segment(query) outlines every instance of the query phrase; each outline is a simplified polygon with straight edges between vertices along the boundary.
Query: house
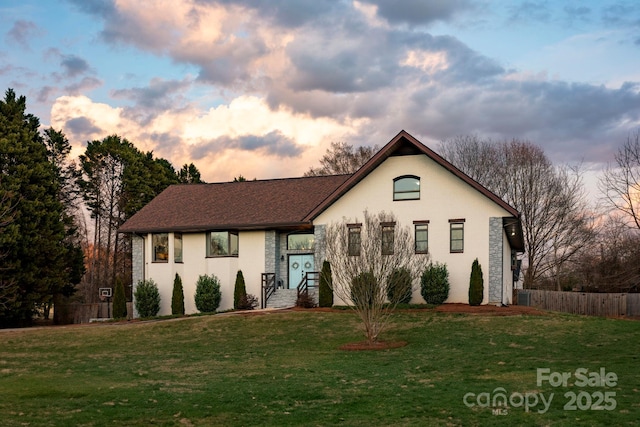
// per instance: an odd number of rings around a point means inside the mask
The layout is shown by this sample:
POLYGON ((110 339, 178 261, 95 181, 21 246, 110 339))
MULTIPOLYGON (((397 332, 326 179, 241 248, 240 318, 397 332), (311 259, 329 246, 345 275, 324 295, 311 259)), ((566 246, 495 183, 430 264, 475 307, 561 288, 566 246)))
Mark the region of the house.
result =
MULTIPOLYGON (((431 260, 447 264, 450 275, 450 293, 447 302, 467 303, 470 270, 477 257, 483 269, 485 287, 484 304, 511 304, 516 253, 524 249, 519 212, 406 132, 401 131, 353 175, 323 176, 207 184, 174 185, 168 188, 126 222, 119 231, 132 235, 133 283, 151 278, 158 284, 162 300, 160 314, 169 314, 174 276, 177 272, 183 280, 186 313, 197 312, 194 301, 195 285, 199 275, 214 274, 220 279, 222 294, 220 310, 232 308, 235 277, 238 270, 242 270, 248 293, 258 296, 264 306, 293 291, 313 272, 319 270, 323 261, 323 239, 327 225, 348 218, 362 217, 364 210, 393 212, 401 225, 412 227, 415 232, 417 251, 430 253, 431 260), (274 296, 265 295, 264 287, 275 290, 274 296)), ((418 289, 412 298, 416 302, 423 302, 418 289)))

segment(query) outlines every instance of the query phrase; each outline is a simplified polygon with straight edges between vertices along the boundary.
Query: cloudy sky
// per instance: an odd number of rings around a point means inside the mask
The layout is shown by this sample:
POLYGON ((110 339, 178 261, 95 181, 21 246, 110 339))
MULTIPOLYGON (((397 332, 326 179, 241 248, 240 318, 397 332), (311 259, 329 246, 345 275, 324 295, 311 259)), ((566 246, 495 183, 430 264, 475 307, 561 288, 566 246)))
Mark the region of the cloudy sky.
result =
POLYGON ((640 3, 636 1, 449 0, 0 0, 0 85, 27 97, 29 111, 40 117, 43 125, 63 130, 79 155, 88 141, 116 133, 130 140, 139 148, 170 160, 176 167, 194 161, 207 181, 227 181, 240 174, 248 178, 299 176, 316 163, 332 141, 345 141, 355 145, 384 145, 403 128, 434 149, 439 141, 459 135, 475 134, 496 139, 524 138, 543 147, 553 162, 584 162, 595 167, 609 160, 631 132, 640 128, 640 3))

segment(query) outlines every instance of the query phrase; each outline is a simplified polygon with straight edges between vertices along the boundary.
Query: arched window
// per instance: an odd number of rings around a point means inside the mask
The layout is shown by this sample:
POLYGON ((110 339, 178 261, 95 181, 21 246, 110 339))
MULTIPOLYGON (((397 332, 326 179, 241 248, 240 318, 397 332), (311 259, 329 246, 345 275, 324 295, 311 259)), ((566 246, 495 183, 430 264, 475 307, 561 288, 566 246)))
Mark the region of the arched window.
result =
POLYGON ((394 187, 393 200, 416 200, 420 199, 420 178, 416 176, 410 175, 401 176, 394 179, 394 187))

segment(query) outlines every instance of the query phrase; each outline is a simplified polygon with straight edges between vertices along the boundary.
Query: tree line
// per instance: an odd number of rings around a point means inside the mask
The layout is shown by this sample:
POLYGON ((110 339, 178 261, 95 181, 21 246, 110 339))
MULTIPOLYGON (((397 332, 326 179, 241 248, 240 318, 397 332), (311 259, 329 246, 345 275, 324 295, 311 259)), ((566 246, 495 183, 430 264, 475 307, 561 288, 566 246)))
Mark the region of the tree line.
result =
POLYGON ((26 98, 9 89, 0 103, 0 327, 29 324, 38 312, 47 318, 52 304, 72 297, 81 302, 97 302, 100 287, 111 287, 120 279, 131 293, 131 246, 129 237, 116 232, 123 223, 168 186, 174 184, 203 182, 196 166, 188 163, 177 172, 169 161, 139 150, 129 141, 117 135, 110 135, 101 140, 88 141, 86 149, 77 162, 70 158, 71 144, 61 131, 49 128, 41 132, 39 119, 26 111, 26 98))

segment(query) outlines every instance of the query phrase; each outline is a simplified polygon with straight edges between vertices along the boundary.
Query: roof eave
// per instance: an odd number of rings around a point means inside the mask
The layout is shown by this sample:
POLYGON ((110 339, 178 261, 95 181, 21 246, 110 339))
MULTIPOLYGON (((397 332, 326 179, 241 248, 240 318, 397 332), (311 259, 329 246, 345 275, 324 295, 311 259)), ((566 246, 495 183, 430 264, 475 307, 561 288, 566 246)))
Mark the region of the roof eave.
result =
POLYGON ((130 229, 119 229, 118 232, 124 234, 136 234, 159 233, 175 232, 192 233, 220 230, 249 231, 257 231, 275 229, 309 229, 313 227, 313 224, 307 221, 299 222, 266 223, 258 224, 211 224, 192 226, 160 227, 149 227, 130 229))
POLYGON ((511 249, 517 251, 515 252, 524 253, 525 251, 524 236, 521 222, 519 217, 503 217, 503 227, 510 245, 511 249))

